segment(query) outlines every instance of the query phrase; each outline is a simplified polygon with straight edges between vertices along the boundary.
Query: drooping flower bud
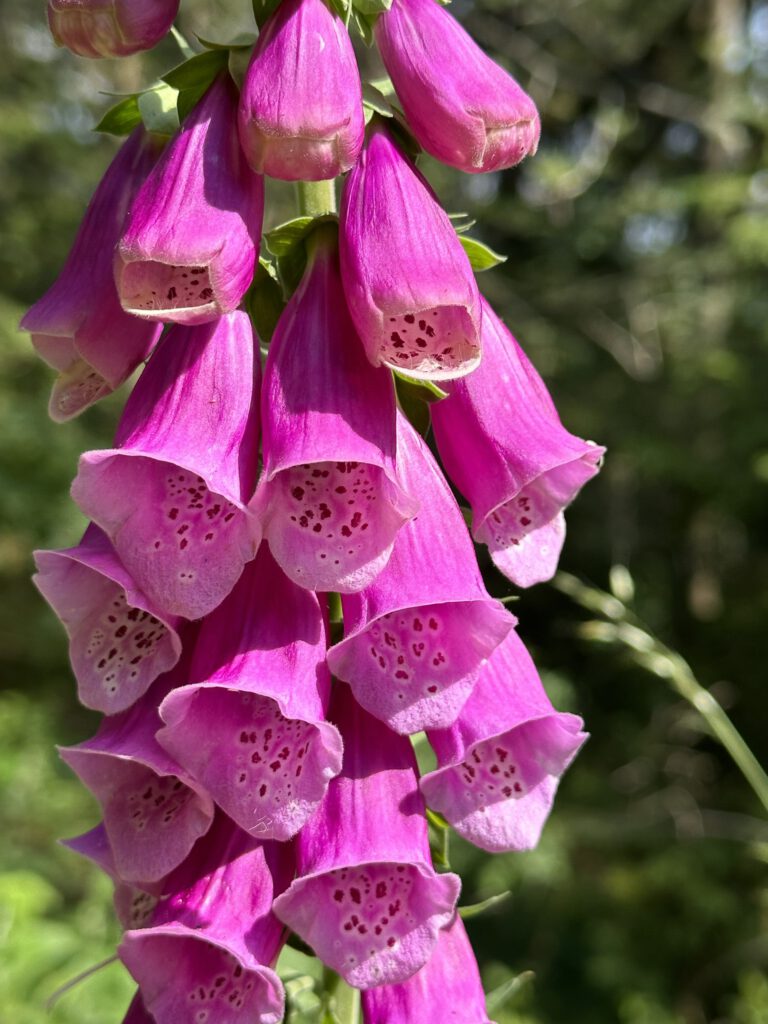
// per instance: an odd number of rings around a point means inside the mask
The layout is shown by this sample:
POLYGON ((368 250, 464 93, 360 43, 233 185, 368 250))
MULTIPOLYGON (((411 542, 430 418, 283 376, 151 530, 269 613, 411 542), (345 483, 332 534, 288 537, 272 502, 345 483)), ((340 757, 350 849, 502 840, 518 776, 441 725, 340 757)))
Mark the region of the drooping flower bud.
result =
POLYGON ((400 531, 390 560, 375 580, 362 592, 342 596, 345 638, 328 651, 328 662, 333 675, 350 683, 357 701, 399 733, 414 733, 426 728, 445 727, 454 721, 471 691, 482 663, 513 627, 515 620, 485 589, 463 517, 431 453, 402 414, 398 413, 398 467, 403 486, 421 502, 420 514, 400 531))
POLYGON ((274 912, 316 951, 321 960, 340 974, 350 985, 363 988, 402 981, 420 969, 430 956, 440 930, 451 921, 461 882, 456 874, 435 874, 431 863, 423 803, 417 788, 416 763, 410 743, 367 714, 353 699, 347 686, 335 685, 329 718, 339 727, 345 745, 342 773, 330 783, 328 792, 317 813, 307 822, 296 840, 297 877, 286 892, 275 901, 274 912))
POLYGON ((540 133, 540 120, 535 104, 511 76, 487 56, 449 12, 434 0, 393 0, 391 7, 382 13, 375 26, 375 39, 411 128, 421 146, 434 157, 465 172, 472 173, 501 170, 518 164, 523 158, 536 152, 540 133))
POLYGON ((104 719, 94 737, 76 746, 60 749, 61 757, 93 793, 103 809, 105 831, 113 855, 115 872, 122 880, 139 884, 156 882, 162 879, 186 858, 197 839, 210 828, 215 808, 209 796, 156 741, 155 734, 162 724, 157 709, 160 701, 176 683, 187 679, 177 670, 163 677, 128 711, 104 719))
POLYGON ((440 455, 450 478, 471 504, 475 539, 488 545, 492 559, 501 572, 520 586, 529 586, 553 577, 565 536, 563 509, 574 499, 583 485, 598 472, 605 449, 570 434, 562 425, 546 387, 520 347, 486 301, 483 305, 483 361, 474 375, 451 385, 449 397, 431 406, 432 422, 440 455))
POLYGON ((242 88, 239 117, 240 139, 252 169, 283 180, 316 180, 333 178, 351 169, 359 154, 364 134, 361 81, 351 40, 342 20, 321 0, 283 0, 261 30, 242 88))
POLYGON ((348 306, 372 364, 383 363, 411 377, 444 380, 470 373, 480 361, 480 297, 469 260, 450 221, 424 178, 381 125, 373 126, 360 157, 345 183, 341 211, 341 270, 348 306))
POLYGON ((402 983, 365 990, 362 995, 363 1024, 475 1024, 491 1024, 488 1018, 485 997, 476 960, 460 916, 457 914, 449 926, 439 932, 436 946, 429 960, 422 969, 402 983))
POLYGON ((277 567, 264 543, 254 561, 248 565, 232 593, 201 625, 189 673, 192 684, 173 691, 161 705, 160 714, 166 724, 156 738, 187 769, 237 823, 259 839, 288 839, 300 829, 327 791, 328 782, 341 768, 342 746, 338 731, 324 719, 330 692, 330 678, 325 662, 326 639, 323 615, 316 595, 291 583, 277 567))
POLYGON ((177 14, 180 0, 48 0, 48 22, 56 44, 67 48, 78 56, 91 58, 127 56, 153 47, 168 33, 177 14))
POLYGON ((123 308, 138 317, 189 324, 208 322, 237 308, 251 281, 260 238, 263 210, 263 179, 249 169, 236 135, 237 90, 227 75, 220 76, 185 120, 133 202, 115 258, 115 279, 123 308))
POLYGON ((246 506, 254 490, 258 445, 258 402, 260 367, 250 321, 244 312, 234 312, 214 323, 192 328, 176 325, 164 338, 128 400, 118 429, 115 448, 83 454, 72 490, 75 501, 110 537, 120 558, 141 590, 163 611, 195 620, 208 613, 230 592, 246 563, 254 556, 259 541, 246 506))
POLYGON ((219 812, 211 830, 184 864, 169 878, 149 926, 126 932, 117 954, 138 983, 143 1003, 156 1024, 277 1024, 283 1017, 284 997, 282 984, 272 969, 284 940, 283 927, 271 911, 274 896, 284 890, 294 871, 291 846, 258 842, 219 812))
POLYGON ((160 335, 161 325, 143 322, 125 313, 120 305, 114 281, 112 263, 114 250, 121 233, 128 207, 155 162, 158 144, 138 128, 123 145, 102 179, 87 209, 70 253, 58 278, 41 299, 34 304, 21 321, 21 328, 31 333, 32 343, 40 356, 61 374, 53 387, 49 409, 50 416, 57 422, 68 420, 121 385, 149 353, 160 335))
POLYGON ((383 367, 373 367, 367 360, 348 313, 339 276, 335 239, 319 238, 302 283, 285 310, 272 340, 265 370, 262 407, 264 469, 253 505, 276 561, 295 583, 314 590, 348 592, 362 588, 380 572, 390 555, 397 532, 419 507, 399 485, 395 469, 396 438, 394 389, 391 374, 383 367))
POLYGON ((175 665, 181 653, 179 617, 162 613, 139 589, 121 563, 103 532, 92 523, 77 547, 56 551, 37 551, 34 555, 38 571, 32 580, 59 617, 68 634, 71 666, 78 683, 78 698, 87 707, 109 714, 115 714, 131 706, 148 688, 155 679, 175 665))
POLYGON ((438 760, 438 769, 422 777, 420 787, 430 807, 442 814, 465 839, 490 852, 534 849, 552 806, 559 779, 586 740, 581 717, 554 711, 524 644, 514 630, 491 655, 457 721, 447 729, 427 733, 438 760))

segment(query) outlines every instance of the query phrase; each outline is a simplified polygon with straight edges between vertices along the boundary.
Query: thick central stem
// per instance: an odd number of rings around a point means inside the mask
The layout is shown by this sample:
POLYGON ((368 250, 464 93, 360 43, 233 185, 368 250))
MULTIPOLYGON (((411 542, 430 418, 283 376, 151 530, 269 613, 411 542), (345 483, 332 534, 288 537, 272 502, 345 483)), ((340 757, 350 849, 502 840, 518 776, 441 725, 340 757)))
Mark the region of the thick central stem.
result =
POLYGON ((335 179, 306 182, 301 181, 296 183, 299 211, 301 215, 316 217, 337 212, 336 202, 335 179))

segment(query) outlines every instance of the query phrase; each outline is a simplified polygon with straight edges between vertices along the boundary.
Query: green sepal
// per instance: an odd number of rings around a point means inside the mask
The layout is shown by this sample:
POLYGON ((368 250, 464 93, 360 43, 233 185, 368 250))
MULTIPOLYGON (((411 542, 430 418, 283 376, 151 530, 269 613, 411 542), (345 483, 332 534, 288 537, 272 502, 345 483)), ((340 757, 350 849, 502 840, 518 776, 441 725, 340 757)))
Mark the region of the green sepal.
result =
POLYGON ((337 219, 334 215, 329 214, 320 217, 300 216, 280 225, 264 235, 264 243, 269 253, 275 257, 278 272, 283 289, 283 295, 286 300, 297 287, 303 275, 307 260, 306 242, 310 235, 322 224, 335 223, 337 219))
POLYGON ((393 107, 386 95, 370 82, 364 82, 362 93, 366 125, 370 121, 374 114, 378 114, 383 117, 388 118, 392 118, 396 115, 393 107))
POLYGON ((486 996, 486 1006, 489 1017, 501 1009, 522 989, 532 981, 535 976, 533 971, 525 971, 499 986, 486 996))
POLYGON ((448 215, 457 234, 463 234, 470 230, 478 222, 466 212, 449 213, 448 215))
POLYGON ((275 970, 279 977, 284 981, 302 977, 306 977, 321 983, 323 976, 323 965, 317 958, 306 954, 289 945, 285 945, 279 956, 275 970))
POLYGON ((165 83, 161 83, 159 86, 141 94, 137 98, 137 105, 145 128, 149 131, 160 135, 171 136, 176 132, 179 126, 178 100, 180 95, 178 91, 165 83))
POLYGON ((367 17, 376 16, 381 13, 390 9, 392 5, 393 0, 353 0, 354 6, 359 13, 367 17))
POLYGON ((506 901, 513 895, 510 889, 478 903, 470 905, 457 907, 459 914, 463 920, 466 920, 478 916, 487 910, 506 901))
POLYGON ((184 62, 161 77, 163 81, 179 92, 177 104, 179 122, 183 121, 187 115, 199 101, 218 75, 228 68, 229 51, 225 49, 205 51, 184 62))
POLYGON ((448 397, 448 393, 440 388, 434 381, 423 379, 414 379, 402 373, 401 371, 393 370, 393 372, 398 381, 402 381, 412 387, 416 388, 422 401, 430 404, 448 397))
POLYGON ((450 842, 450 827, 442 816, 427 807, 426 812, 430 833, 430 848, 434 864, 439 869, 450 870, 449 848, 450 842))
POLYGON ((118 136, 128 136, 142 121, 142 116, 138 102, 139 94, 134 94, 126 97, 106 111, 98 124, 94 127, 93 131, 118 136))
POLYGON ((433 382, 425 380, 415 380, 395 370, 393 374, 397 397, 401 409, 411 424, 421 436, 426 438, 432 425, 429 410, 429 405, 446 397, 446 393, 433 382))
POLYGON ((345 23, 348 24, 351 14, 352 8, 352 4, 351 0, 329 0, 330 6, 345 23))
POLYGON ((365 14, 354 8, 352 15, 352 19, 366 46, 371 47, 374 42, 374 36, 373 29, 378 15, 373 15, 365 14))
POLYGON ((227 42, 220 42, 209 40, 195 33, 195 35, 199 43, 207 50, 211 50, 215 51, 220 50, 247 49, 252 48, 256 41, 257 37, 254 33, 239 33, 235 38, 227 42))
POLYGON ((260 30, 277 7, 281 0, 253 0, 253 9, 256 22, 260 30))
POLYGON ((457 227, 460 241, 468 257, 473 270, 477 272, 482 272, 506 262, 507 257, 496 252, 480 241, 462 234, 457 227))
POLYGON ((278 321, 285 307, 285 303, 275 267, 271 261, 260 258, 253 281, 246 296, 246 308, 260 340, 266 344, 270 342, 278 321))

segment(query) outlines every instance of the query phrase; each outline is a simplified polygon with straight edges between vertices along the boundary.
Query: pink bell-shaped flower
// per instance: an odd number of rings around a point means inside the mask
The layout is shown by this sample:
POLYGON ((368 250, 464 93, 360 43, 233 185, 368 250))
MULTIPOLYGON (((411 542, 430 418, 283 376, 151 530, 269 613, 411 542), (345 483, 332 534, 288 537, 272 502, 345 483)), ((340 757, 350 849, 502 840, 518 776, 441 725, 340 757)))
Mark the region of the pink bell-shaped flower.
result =
POLYGON ((394 388, 391 375, 384 367, 373 367, 367 360, 348 313, 339 275, 336 244, 329 228, 311 241, 314 248, 304 279, 280 319, 267 357, 262 398, 263 450, 264 471, 252 506, 276 560, 293 582, 313 590, 347 592, 360 589, 375 578, 389 558, 397 533, 419 506, 400 486, 395 469, 396 440, 394 388))
POLYGON ((452 225, 425 179, 394 141, 382 124, 373 126, 360 157, 345 183, 341 211, 340 246, 342 276, 349 309, 371 363, 384 364, 410 377, 445 380, 469 373, 479 364, 481 311, 479 293, 469 260, 452 225))
POLYGON ((435 874, 431 863, 424 806, 417 788, 416 762, 410 742, 387 729, 358 705, 345 685, 335 686, 329 715, 345 741, 342 773, 330 783, 324 802, 296 838, 297 878, 274 905, 275 914, 312 947, 320 958, 352 985, 361 989, 403 981, 422 967, 430 957, 440 932, 452 919, 461 881, 455 874, 435 874))
POLYGON ((52 390, 49 413, 57 423, 70 419, 123 384, 150 352, 160 335, 162 325, 143 322, 122 311, 113 276, 113 252, 120 237, 128 207, 155 163, 159 144, 138 128, 123 145, 102 179, 87 209, 70 253, 57 280, 23 317, 20 327, 31 334, 32 343, 39 355, 60 374, 52 390))
POLYGON ((91 58, 127 56, 153 47, 168 33, 177 14, 180 0, 48 0, 48 20, 51 32, 57 45, 64 46, 78 56, 91 58))
POLYGON ((434 0, 393 0, 391 7, 380 15, 374 31, 377 44, 411 128, 421 146, 434 157, 465 172, 472 173, 501 170, 518 164, 523 158, 536 152, 540 133, 540 120, 535 104, 514 79, 486 55, 448 11, 434 0))
POLYGON ((252 280, 261 231, 263 211, 263 179, 250 170, 240 147, 237 131, 237 89, 227 75, 218 78, 183 123, 132 204, 115 259, 115 277, 122 308, 137 317, 188 324, 206 323, 237 308, 252 280))
POLYGON ((524 644, 514 630, 491 655, 457 721, 447 729, 428 732, 428 738, 438 758, 438 769, 422 777, 420 787, 430 807, 442 814, 465 839, 490 852, 534 849, 552 806, 559 779, 586 740, 581 717, 556 711, 551 705, 524 644))
POLYGON ((240 140, 252 169, 283 180, 310 180, 331 179, 349 170, 359 155, 365 130, 360 77, 352 44, 343 22, 323 0, 283 0, 262 28, 242 87, 239 116, 240 140))
POLYGON ((522 587, 550 579, 555 573, 565 536, 564 508, 574 499, 583 485, 598 472, 605 449, 570 434, 563 426, 544 383, 511 334, 489 306, 483 302, 483 362, 471 377, 451 384, 449 397, 430 406, 437 447, 450 479, 472 504, 474 539, 488 545, 492 559, 501 572, 522 587))

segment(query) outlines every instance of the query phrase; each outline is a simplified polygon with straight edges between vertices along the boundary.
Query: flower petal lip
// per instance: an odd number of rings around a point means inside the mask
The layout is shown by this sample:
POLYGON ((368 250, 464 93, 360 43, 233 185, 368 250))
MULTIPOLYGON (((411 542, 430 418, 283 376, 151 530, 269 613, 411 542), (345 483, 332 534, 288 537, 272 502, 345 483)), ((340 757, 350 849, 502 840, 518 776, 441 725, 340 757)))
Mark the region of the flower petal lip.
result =
POLYGON ((450 13, 432 0, 393 0, 391 7, 382 13, 374 29, 375 39, 410 126, 420 145, 434 157, 467 173, 497 171, 517 165, 523 158, 536 153, 540 134, 540 119, 534 102, 515 81, 479 47, 450 13))
POLYGON ((237 308, 251 282, 260 239, 264 202, 263 179, 249 169, 237 137, 237 90, 226 74, 218 77, 191 113, 187 116, 130 207, 125 229, 115 254, 114 274, 122 308, 136 317, 191 325, 209 322, 237 308))
POLYGON ((48 0, 48 19, 50 30, 57 45, 64 46, 77 55, 86 58, 123 57, 152 48, 168 33, 178 12, 180 0, 48 0))
POLYGON ((263 472, 252 507, 274 556, 285 573, 298 585, 323 591, 350 592, 370 583, 387 562, 400 529, 418 511, 418 504, 400 484, 396 464, 395 392, 391 375, 384 367, 373 367, 368 361, 347 310, 339 274, 335 232, 327 228, 323 237, 311 239, 314 247, 303 281, 280 318, 267 358, 262 395, 263 472))
POLYGON ((563 510, 574 500, 583 485, 599 471, 605 448, 570 434, 563 426, 546 387, 526 355, 487 302, 483 301, 483 362, 471 377, 450 383, 448 397, 430 406, 435 439, 446 473, 472 506, 474 539, 487 545, 497 568, 519 585, 524 586, 552 578, 565 537, 563 510))
POLYGON ((479 292, 469 260, 451 223, 425 179, 381 123, 373 124, 358 162, 348 176, 343 192, 340 219, 340 252, 342 277, 349 310, 370 361, 375 365, 384 364, 413 379, 448 380, 471 373, 479 365, 481 313, 479 292))
POLYGON ((239 114, 240 140, 252 169, 283 180, 319 180, 335 178, 352 168, 360 152, 365 130, 360 75, 349 35, 341 19, 321 0, 284 0, 270 17, 260 33, 241 91, 239 114))

